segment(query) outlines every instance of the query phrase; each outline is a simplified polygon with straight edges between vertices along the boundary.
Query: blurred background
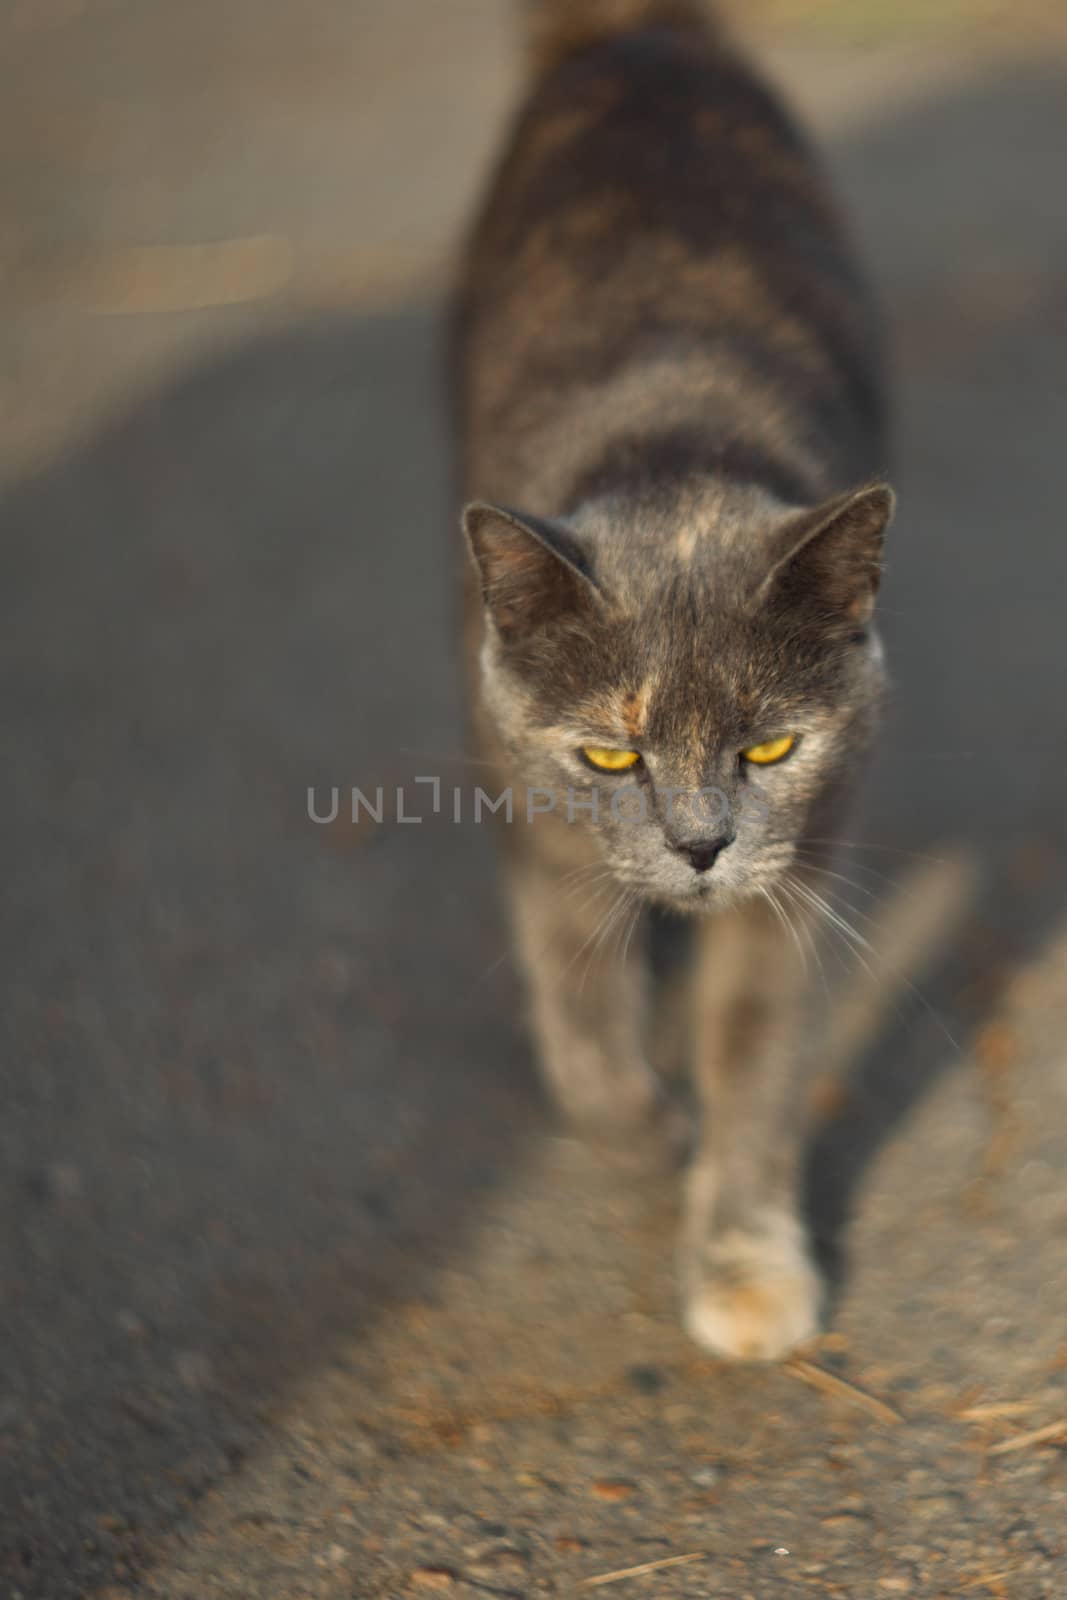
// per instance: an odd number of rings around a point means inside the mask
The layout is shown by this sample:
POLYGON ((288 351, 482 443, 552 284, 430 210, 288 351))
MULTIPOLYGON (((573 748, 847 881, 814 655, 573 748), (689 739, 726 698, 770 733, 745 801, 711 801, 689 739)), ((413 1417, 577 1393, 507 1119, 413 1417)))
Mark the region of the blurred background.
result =
POLYGON ((625 1186, 558 1133, 533 1081, 484 830, 312 825, 307 788, 467 779, 451 631, 457 547, 438 352, 450 258, 522 80, 515 12, 508 0, 304 0, 8 0, 0 10, 0 641, 3 751, 3 1088, 0 1141, 0 1596, 557 1596, 642 1563, 694 1557, 618 1588, 659 1595, 1060 1594, 1067 1523, 1067 757, 1062 599, 1067 583, 1067 15, 1050 0, 776 0, 744 6, 737 25, 820 137, 887 305, 897 368, 899 514, 883 610, 896 702, 848 848, 839 900, 872 949, 825 953, 838 1009, 818 1098, 809 1205, 838 1286, 832 1325, 805 1369, 725 1369, 696 1352, 678 1331, 671 1273, 674 1185, 625 1186))

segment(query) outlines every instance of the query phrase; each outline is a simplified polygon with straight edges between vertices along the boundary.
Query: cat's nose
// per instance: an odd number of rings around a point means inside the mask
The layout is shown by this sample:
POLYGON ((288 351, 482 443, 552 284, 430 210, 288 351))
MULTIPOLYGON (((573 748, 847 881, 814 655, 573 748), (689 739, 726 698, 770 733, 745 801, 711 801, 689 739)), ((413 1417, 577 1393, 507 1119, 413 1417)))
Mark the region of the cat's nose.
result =
POLYGON ((716 838, 681 841, 675 843, 674 848, 687 859, 697 872, 704 873, 710 869, 723 849, 733 842, 733 835, 722 835, 716 838))

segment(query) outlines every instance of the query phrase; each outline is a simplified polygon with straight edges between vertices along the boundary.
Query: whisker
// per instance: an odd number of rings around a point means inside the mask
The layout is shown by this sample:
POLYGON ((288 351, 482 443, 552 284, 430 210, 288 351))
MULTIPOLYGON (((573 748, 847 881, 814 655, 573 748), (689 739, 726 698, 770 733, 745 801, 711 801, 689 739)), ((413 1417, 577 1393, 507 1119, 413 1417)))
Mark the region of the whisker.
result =
POLYGON ((854 939, 861 948, 870 951, 873 947, 863 934, 845 917, 836 911, 827 900, 809 885, 794 877, 793 882, 796 889, 812 906, 818 910, 847 938, 854 939))
MULTIPOLYGON (((804 905, 794 896, 786 896, 794 911, 799 928, 807 947, 813 956, 819 971, 821 982, 829 1002, 831 998, 831 989, 810 915, 804 905)), ((785 890, 789 888, 788 883, 780 883, 775 887, 785 890)))
POLYGON ((877 891, 847 875, 813 863, 805 863, 807 868, 818 873, 822 876, 840 882, 872 899, 877 899, 877 891))
POLYGON ((812 925, 812 910, 797 896, 792 878, 787 874, 776 886, 784 893, 797 914, 800 926, 803 930, 820 972, 821 979, 827 998, 831 1000, 831 990, 815 931, 812 925))
POLYGON ((836 846, 849 849, 873 851, 896 855, 903 858, 941 865, 945 864, 944 858, 934 856, 924 852, 919 852, 889 844, 850 840, 836 837, 822 838, 810 837, 799 842, 799 847, 811 845, 836 846))
MULTIPOLYGON (((564 975, 570 972, 590 946, 594 947, 590 954, 590 962, 595 951, 595 945, 617 911, 623 899, 625 891, 621 891, 610 899, 606 912, 595 924, 591 931, 568 962, 564 970, 564 975)), ((590 963, 587 964, 582 978, 582 987, 588 972, 590 963)), ((610 886, 606 886, 608 892, 610 893, 610 886)), ((601 895, 606 891, 600 890, 601 895)))
MULTIPOLYGON (((940 1013, 912 980, 898 968, 890 966, 876 948, 846 918, 835 912, 822 896, 798 880, 791 879, 792 886, 828 923, 852 952, 874 983, 888 984, 887 978, 876 973, 867 960, 864 951, 888 971, 888 979, 903 985, 920 1004, 955 1052, 961 1053, 961 1047, 940 1013)), ((873 921, 855 908, 850 906, 850 911, 876 926, 873 921)))
POLYGON ((807 955, 795 928, 788 918, 784 910, 771 889, 767 886, 759 885, 759 892, 771 908, 779 922, 791 937, 801 958, 803 968, 807 973, 807 955))
POLYGON ((642 906, 640 896, 635 890, 632 894, 632 908, 628 927, 622 945, 620 956, 620 965, 625 966, 631 941, 641 916, 642 906))
POLYGON ((620 926, 630 901, 631 891, 623 889, 611 905, 607 914, 597 929, 588 954, 579 984, 579 994, 583 994, 585 984, 598 953, 608 942, 611 932, 620 926))
MULTIPOLYGON (((863 936, 856 933, 856 943, 851 936, 855 930, 842 918, 837 915, 819 896, 815 895, 799 880, 790 875, 788 880, 795 901, 806 906, 821 921, 836 934, 846 950, 853 955, 872 979, 877 981, 876 975, 866 960, 862 950, 863 936)), ((835 945, 839 961, 842 957, 839 947, 835 945)))
MULTIPOLYGON (((805 868, 829 875, 835 875, 823 864, 824 860, 823 852, 807 851, 801 846, 796 846, 795 859, 805 868)), ((872 866, 866 862, 850 860, 849 865, 857 871, 860 871, 877 880, 880 884, 895 888, 899 881, 899 877, 895 877, 872 866)), ((868 892, 873 892, 857 880, 840 873, 835 873, 841 880, 850 883, 852 887, 868 892)))
POLYGON ((570 870, 559 879, 560 886, 578 885, 585 876, 592 881, 612 872, 612 868, 601 861, 593 861, 579 866, 570 870))

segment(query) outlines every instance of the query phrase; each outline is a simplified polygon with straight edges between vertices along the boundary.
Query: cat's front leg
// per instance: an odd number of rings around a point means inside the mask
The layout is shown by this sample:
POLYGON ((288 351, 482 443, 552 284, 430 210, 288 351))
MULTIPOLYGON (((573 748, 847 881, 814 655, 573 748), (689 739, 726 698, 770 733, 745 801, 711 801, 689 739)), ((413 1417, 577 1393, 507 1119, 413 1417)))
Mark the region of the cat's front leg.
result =
POLYGON ((735 1359, 778 1359, 816 1332, 823 1290, 798 1210, 798 1174, 806 1127, 806 1063, 812 1056, 814 1018, 801 954, 779 919, 761 901, 700 925, 694 975, 695 1076, 702 1104, 699 1146, 688 1179, 681 1259, 686 1328, 696 1340, 714 1352, 735 1359))
POLYGON ((688 1124, 668 1098, 645 1053, 648 978, 636 896, 621 887, 597 860, 566 870, 532 852, 512 861, 509 876, 518 947, 531 999, 532 1016, 543 1073, 557 1103, 582 1136, 622 1151, 637 1165, 678 1165, 688 1142, 688 1124))

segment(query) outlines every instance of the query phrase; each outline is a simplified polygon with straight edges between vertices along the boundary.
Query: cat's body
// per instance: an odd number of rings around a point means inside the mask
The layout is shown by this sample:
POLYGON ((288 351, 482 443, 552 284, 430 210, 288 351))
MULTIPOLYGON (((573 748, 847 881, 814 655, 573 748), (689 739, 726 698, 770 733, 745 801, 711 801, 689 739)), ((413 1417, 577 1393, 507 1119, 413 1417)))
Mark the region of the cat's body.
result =
POLYGON ((870 618, 892 495, 870 479, 885 466, 878 341, 869 300, 810 155, 775 102, 688 0, 544 0, 534 7, 538 73, 470 243, 457 306, 455 371, 471 562, 466 630, 482 745, 498 787, 515 791, 515 819, 505 833, 516 928, 545 1072, 563 1107, 594 1136, 671 1143, 677 1122, 650 1063, 643 940, 623 935, 648 903, 695 914, 690 1044, 702 1112, 689 1180, 682 1260, 687 1325, 702 1342, 729 1355, 777 1356, 815 1329, 820 1289, 794 1209, 806 1069, 819 1058, 803 952, 835 819, 876 719, 883 670, 870 618))

